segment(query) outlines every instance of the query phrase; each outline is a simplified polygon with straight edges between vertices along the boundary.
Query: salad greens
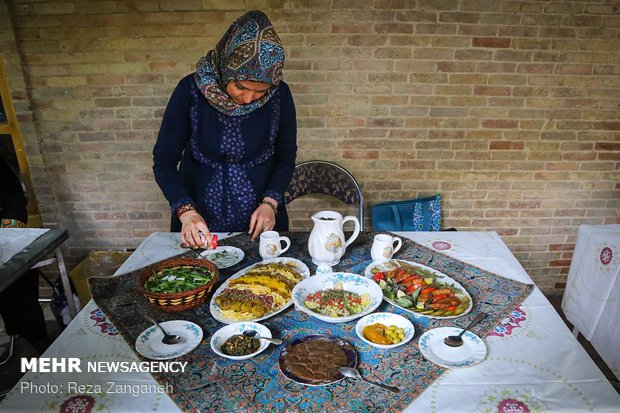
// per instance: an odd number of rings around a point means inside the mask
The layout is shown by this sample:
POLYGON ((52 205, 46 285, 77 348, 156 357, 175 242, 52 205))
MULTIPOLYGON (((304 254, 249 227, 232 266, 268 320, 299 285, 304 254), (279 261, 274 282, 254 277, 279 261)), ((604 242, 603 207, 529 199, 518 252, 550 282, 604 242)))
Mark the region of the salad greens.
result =
POLYGON ((157 272, 153 271, 153 275, 145 282, 144 288, 149 291, 160 293, 177 293, 192 290, 211 281, 214 275, 214 273, 206 268, 187 266, 180 266, 176 267, 166 268, 157 272))

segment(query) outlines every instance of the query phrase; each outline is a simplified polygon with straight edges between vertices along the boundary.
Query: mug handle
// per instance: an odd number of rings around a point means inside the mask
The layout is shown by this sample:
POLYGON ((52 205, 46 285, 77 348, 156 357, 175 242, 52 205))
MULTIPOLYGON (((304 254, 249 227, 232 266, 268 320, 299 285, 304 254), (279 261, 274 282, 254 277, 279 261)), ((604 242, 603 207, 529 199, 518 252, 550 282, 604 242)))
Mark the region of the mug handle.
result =
POLYGON ((342 221, 342 229, 344 229, 344 223, 348 221, 353 221, 355 226, 353 234, 349 237, 349 239, 345 241, 345 246, 344 244, 345 250, 347 246, 348 246, 358 237, 360 230, 360 224, 358 219, 354 216, 346 216, 342 221))
POLYGON ((393 241, 393 245, 395 241, 397 245, 396 247, 393 247, 393 254, 395 254, 402 246, 402 240, 398 237, 394 237, 393 241))
POLYGON ((286 247, 281 249, 280 254, 281 254, 287 251, 290 247, 291 243, 289 238, 284 236, 280 237, 279 236, 278 242, 283 241, 285 242, 286 246, 286 247))

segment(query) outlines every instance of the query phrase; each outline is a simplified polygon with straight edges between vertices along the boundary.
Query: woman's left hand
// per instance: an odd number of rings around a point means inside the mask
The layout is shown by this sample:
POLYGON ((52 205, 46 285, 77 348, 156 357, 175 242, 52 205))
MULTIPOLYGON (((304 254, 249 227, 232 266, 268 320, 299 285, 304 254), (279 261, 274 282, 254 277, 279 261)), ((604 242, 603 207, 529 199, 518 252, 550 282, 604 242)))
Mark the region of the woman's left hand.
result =
MULTIPOLYGON (((271 206, 267 204, 260 204, 253 213, 251 217, 249 231, 248 233, 251 234, 251 241, 255 240, 262 232, 266 231, 271 230, 275 227, 276 219, 275 213, 271 206)), ((273 200, 272 203, 276 203, 273 200)))

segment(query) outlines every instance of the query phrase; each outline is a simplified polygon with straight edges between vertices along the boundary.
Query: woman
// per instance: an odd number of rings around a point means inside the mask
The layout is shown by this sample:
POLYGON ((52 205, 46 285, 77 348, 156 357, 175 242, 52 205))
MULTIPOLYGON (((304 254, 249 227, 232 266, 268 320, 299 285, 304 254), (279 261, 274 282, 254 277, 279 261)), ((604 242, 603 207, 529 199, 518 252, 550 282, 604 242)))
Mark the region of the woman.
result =
POLYGON ((172 208, 171 231, 180 231, 182 244, 212 247, 211 232, 248 231, 253 240, 265 230, 288 230, 288 218, 283 201, 284 192, 292 175, 297 150, 295 108, 288 85, 281 80, 284 55, 282 44, 266 15, 259 11, 249 11, 232 24, 214 49, 198 62, 196 71, 181 80, 170 98, 153 152, 155 179, 172 208))

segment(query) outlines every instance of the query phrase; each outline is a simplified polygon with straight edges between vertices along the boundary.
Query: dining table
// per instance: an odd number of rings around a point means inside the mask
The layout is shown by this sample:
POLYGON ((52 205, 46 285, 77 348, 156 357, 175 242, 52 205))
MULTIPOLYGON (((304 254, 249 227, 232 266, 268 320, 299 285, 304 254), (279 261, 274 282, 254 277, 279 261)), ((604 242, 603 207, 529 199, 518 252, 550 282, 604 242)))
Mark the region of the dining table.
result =
MULTIPOLYGON (((393 232, 403 240, 403 246, 392 258, 418 263, 433 268, 459 282, 472 297, 473 309, 461 317, 442 319, 426 317, 383 302, 377 311, 400 314, 410 320, 415 328, 414 338, 402 346, 383 350, 364 343, 355 333, 356 320, 344 323, 327 323, 309 316, 293 306, 262 321, 283 344, 270 346, 256 357, 245 360, 231 360, 220 357, 210 347, 210 337, 225 324, 214 319, 210 311, 210 297, 195 309, 178 312, 162 312, 135 291, 135 279, 143 268, 171 257, 198 255, 181 247, 178 233, 156 232, 147 237, 112 277, 89 279, 93 300, 89 301, 42 356, 51 360, 71 358, 103 367, 95 371, 66 369, 52 372, 30 369, 0 403, 1 412, 398 412, 481 412, 485 413, 574 412, 620 412, 620 396, 579 343, 556 311, 496 232, 445 231, 441 232, 393 232), (346 378, 324 386, 310 386, 298 383, 284 375, 278 361, 282 351, 294 340, 310 334, 327 334, 338 337, 351 345, 358 356, 357 368, 365 378, 400 388, 401 393, 393 393, 359 380, 346 378), (143 314, 161 320, 190 320, 199 326, 204 334, 201 342, 191 352, 170 360, 186 363, 183 371, 112 371, 109 362, 125 362, 130 366, 151 361, 136 352, 136 339, 153 324, 143 314), (442 327, 464 327, 479 312, 487 313, 486 319, 471 328, 471 333, 479 338, 484 350, 483 357, 475 363, 444 366, 429 362, 424 335, 442 327)), ((332 270, 362 274, 373 262, 370 253, 374 232, 363 232, 348 247, 340 262, 332 270)), ((226 270, 220 270, 218 282, 211 292, 229 277, 260 261, 258 242, 251 241, 247 234, 221 234, 218 244, 235 246, 244 252, 243 260, 226 270)), ((313 275, 317 269, 307 252, 308 232, 290 233, 291 248, 283 255, 302 260, 313 275)))

